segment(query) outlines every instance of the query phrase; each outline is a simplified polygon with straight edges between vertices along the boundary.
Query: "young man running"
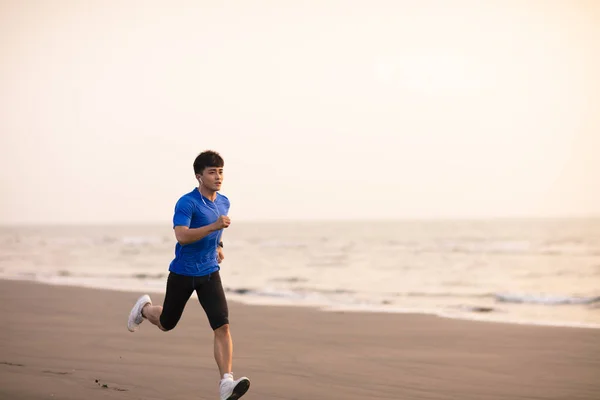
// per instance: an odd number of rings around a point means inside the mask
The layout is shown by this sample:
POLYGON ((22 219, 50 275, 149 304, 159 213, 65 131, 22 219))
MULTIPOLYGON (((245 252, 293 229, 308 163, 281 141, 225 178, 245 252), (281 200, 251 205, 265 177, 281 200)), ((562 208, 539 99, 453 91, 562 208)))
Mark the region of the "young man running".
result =
POLYGON ((145 318, 164 332, 174 328, 180 319, 186 304, 194 290, 214 332, 214 356, 220 372, 220 400, 234 400, 244 395, 250 386, 250 380, 245 377, 234 380, 232 373, 232 354, 233 346, 229 328, 228 307, 219 273, 219 264, 223 259, 223 244, 220 240, 222 231, 230 225, 230 220, 227 215, 230 207, 229 199, 218 192, 222 186, 224 161, 218 153, 213 151, 205 151, 198 155, 193 165, 199 186, 179 199, 175 207, 173 223, 176 238, 175 257, 170 265, 165 297, 163 306, 153 305, 148 295, 141 296, 132 309, 128 321, 128 330, 134 333, 145 318))

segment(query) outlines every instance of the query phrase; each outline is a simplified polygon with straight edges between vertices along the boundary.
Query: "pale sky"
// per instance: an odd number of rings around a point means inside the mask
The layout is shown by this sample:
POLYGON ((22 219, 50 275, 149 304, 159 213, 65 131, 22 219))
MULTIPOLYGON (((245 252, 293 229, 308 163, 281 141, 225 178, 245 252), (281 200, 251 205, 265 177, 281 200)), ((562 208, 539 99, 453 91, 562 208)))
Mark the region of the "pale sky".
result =
POLYGON ((231 220, 548 217, 600 215, 600 2, 571 0, 305 1, 40 1, 0 0, 0 224, 39 223, 170 223, 176 199, 196 186, 192 166, 195 156, 204 149, 218 150, 225 158, 225 179, 222 191, 232 201, 231 220))

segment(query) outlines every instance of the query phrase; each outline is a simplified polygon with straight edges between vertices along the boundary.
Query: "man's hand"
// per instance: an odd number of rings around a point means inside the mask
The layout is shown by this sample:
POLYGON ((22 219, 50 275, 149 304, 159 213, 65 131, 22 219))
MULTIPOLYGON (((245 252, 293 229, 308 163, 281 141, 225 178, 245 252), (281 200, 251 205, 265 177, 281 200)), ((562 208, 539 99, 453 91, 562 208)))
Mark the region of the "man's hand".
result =
POLYGON ((221 263, 223 261, 224 257, 223 248, 219 246, 217 248, 217 257, 218 263, 221 263))
POLYGON ((214 224, 216 228, 216 230, 220 230, 226 228, 230 225, 230 218, 227 216, 223 215, 222 214, 214 224))

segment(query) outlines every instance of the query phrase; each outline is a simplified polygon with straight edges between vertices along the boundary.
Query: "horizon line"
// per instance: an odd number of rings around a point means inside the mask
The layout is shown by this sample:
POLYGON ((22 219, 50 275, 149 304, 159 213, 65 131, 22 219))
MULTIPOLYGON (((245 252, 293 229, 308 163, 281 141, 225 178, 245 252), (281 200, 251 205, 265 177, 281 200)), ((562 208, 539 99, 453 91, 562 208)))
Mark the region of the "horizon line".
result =
MULTIPOLYGON (((600 220, 600 214, 596 215, 573 215, 551 216, 494 216, 446 217, 426 217, 364 218, 306 218, 302 219, 298 218, 276 218, 236 219, 235 223, 265 223, 269 224, 292 223, 314 223, 331 222, 335 223, 354 222, 378 222, 382 223, 401 222, 469 222, 518 221, 538 221, 583 220, 600 220)), ((154 226, 170 224, 170 219, 166 221, 155 220, 151 221, 88 221, 66 222, 0 222, 0 227, 41 227, 64 226, 154 226)))

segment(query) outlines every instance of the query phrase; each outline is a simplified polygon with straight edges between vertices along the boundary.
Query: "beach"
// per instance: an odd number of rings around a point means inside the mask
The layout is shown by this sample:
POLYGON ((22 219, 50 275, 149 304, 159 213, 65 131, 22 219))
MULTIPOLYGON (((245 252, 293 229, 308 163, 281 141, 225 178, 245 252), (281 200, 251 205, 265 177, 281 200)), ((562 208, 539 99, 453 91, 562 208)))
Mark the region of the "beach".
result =
POLYGON ((0 0, 0 25, 3 61, 0 66, 0 267, 0 400, 218 400, 221 375, 214 359, 213 331, 195 293, 174 330, 165 333, 146 321, 133 333, 126 328, 132 306, 145 293, 162 306, 170 272, 187 276, 195 285, 218 269, 230 312, 234 378, 248 377, 252 383, 243 400, 600 400, 600 1, 428 1, 198 2, 20 1, 0 0))
MULTIPOLYGON (((533 326, 449 319, 429 315, 349 312, 325 312, 303 307, 256 306, 230 302, 230 315, 234 347, 234 374, 249 376, 253 385, 243 399, 474 399, 599 399, 600 394, 600 329, 533 326)), ((127 332, 126 322, 129 311, 139 293, 50 285, 29 282, 2 280, 0 284, 0 307, 5 325, 0 334, 0 398, 15 400, 60 399, 218 399, 218 374, 212 354, 212 333, 200 306, 194 296, 188 303, 183 318, 173 331, 165 333, 145 322, 136 333, 127 332)), ((162 303, 162 295, 152 295, 155 304, 162 303)))

